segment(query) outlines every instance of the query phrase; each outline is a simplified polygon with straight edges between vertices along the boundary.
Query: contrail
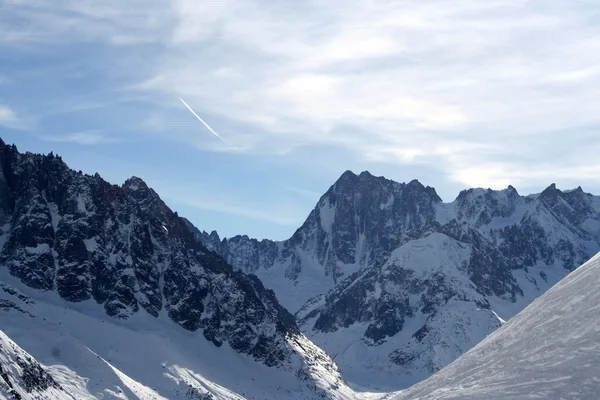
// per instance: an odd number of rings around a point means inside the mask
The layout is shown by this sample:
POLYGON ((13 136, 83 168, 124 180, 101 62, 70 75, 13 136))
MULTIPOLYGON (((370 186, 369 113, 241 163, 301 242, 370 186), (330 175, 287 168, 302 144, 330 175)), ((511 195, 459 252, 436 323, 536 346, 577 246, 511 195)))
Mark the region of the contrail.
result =
POLYGON ((211 132, 225 143, 227 143, 223 138, 206 123, 182 98, 180 98, 181 102, 185 105, 198 120, 211 132))

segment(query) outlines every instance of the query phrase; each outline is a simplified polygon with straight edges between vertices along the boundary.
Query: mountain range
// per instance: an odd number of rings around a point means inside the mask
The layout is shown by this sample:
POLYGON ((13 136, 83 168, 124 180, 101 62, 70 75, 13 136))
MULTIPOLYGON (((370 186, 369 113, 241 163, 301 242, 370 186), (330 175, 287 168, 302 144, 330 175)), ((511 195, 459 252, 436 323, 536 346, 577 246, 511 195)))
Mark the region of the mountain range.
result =
POLYGON ((221 239, 217 232, 207 233, 172 211, 142 179, 133 177, 118 186, 71 169, 58 156, 23 153, 0 140, 0 332, 0 399, 56 398, 257 399, 295 398, 378 399, 428 378, 483 340, 543 293, 600 250, 600 198, 577 189, 564 192, 551 185, 540 194, 522 196, 512 186, 500 191, 476 189, 463 190, 452 203, 444 203, 433 189, 415 181, 399 183, 364 172, 358 175, 348 171, 323 195, 300 228, 287 240, 278 242, 239 236, 221 239))
POLYGON ((399 183, 364 172, 358 175, 347 170, 320 199, 300 228, 286 242, 259 241, 243 236, 220 239, 217 233, 195 232, 205 245, 222 256, 235 268, 258 276, 266 287, 274 290, 280 302, 295 315, 301 331, 336 360, 345 378, 356 384, 386 390, 405 388, 431 375, 464 353, 600 250, 600 197, 586 193, 580 188, 561 192, 553 183, 540 194, 521 196, 512 185, 503 190, 471 189, 462 191, 453 202, 444 203, 433 189, 418 182, 399 183))

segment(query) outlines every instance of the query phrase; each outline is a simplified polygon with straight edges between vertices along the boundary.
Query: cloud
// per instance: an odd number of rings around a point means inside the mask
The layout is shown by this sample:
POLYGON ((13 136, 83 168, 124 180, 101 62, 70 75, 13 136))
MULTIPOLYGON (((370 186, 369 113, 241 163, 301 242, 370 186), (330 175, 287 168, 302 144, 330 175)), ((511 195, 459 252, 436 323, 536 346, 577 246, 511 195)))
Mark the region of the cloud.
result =
POLYGON ((20 130, 26 128, 27 126, 23 120, 21 115, 17 116, 17 114, 11 106, 0 104, 0 126, 4 126, 9 128, 14 129, 20 130))
POLYGON ((431 166, 460 184, 495 187, 520 181, 526 183, 556 176, 588 176, 596 169, 594 158, 574 160, 555 153, 551 162, 542 150, 575 149, 584 154, 595 137, 579 143, 557 137, 572 129, 599 130, 600 118, 595 106, 600 93, 600 27, 592 17, 600 11, 598 3, 590 0, 549 2, 510 0, 403 1, 335 0, 324 2, 261 2, 249 0, 205 0, 201 6, 194 0, 120 2, 113 0, 91 4, 70 0, 23 0, 11 3, 0 23, 0 45, 99 42, 115 47, 136 46, 151 55, 127 65, 129 76, 140 76, 138 81, 123 84, 124 91, 148 95, 163 111, 148 113, 145 122, 153 131, 208 151, 285 154, 300 146, 321 145, 344 147, 370 162, 431 166), (193 120, 184 121, 177 98, 184 98, 228 138, 229 146, 200 138, 193 120))
MULTIPOLYGON (((547 130, 600 122, 600 118, 587 105, 600 91, 590 68, 597 63, 600 43, 594 40, 596 28, 585 20, 586 9, 577 9, 566 4, 523 6, 511 1, 478 2, 462 0, 451 5, 441 2, 404 2, 402 8, 393 3, 353 1, 340 8, 337 2, 308 6, 299 13, 285 7, 257 8, 244 1, 229 9, 216 7, 210 17, 199 17, 191 11, 194 2, 180 1, 175 6, 181 17, 172 46, 178 50, 157 67, 159 72, 146 89, 166 94, 174 92, 190 97, 207 113, 260 127, 260 139, 251 144, 258 149, 273 142, 282 147, 315 143, 333 143, 350 146, 359 151, 377 141, 384 154, 389 151, 404 152, 407 147, 414 149, 410 158, 415 161, 429 153, 430 141, 423 143, 420 137, 426 136, 436 141, 457 137, 457 141, 487 141, 482 136, 497 138, 501 135, 543 135, 547 130), (360 138, 348 139, 339 126, 350 126, 363 132, 360 138), (573 87, 566 78, 574 76, 590 85, 573 87), (203 23, 200 32, 193 29, 196 18, 203 23)), ((232 132, 239 142, 247 142, 243 134, 232 132)))
POLYGON ((7 122, 12 122, 16 121, 16 116, 13 110, 9 107, 5 105, 0 105, 0 123, 7 122))
POLYGON ((42 44, 61 46, 75 41, 92 43, 96 40, 116 45, 132 45, 159 41, 162 25, 168 23, 168 9, 166 1, 154 1, 132 0, 128 3, 131 7, 126 7, 114 0, 99 3, 71 0, 9 0, 8 4, 3 6, 3 12, 0 16, 0 44, 17 46, 42 44))
POLYGON ((106 143, 113 143, 118 142, 118 139, 106 136, 101 133, 97 131, 84 131, 82 132, 76 132, 58 136, 44 135, 39 135, 38 138, 47 141, 54 142, 58 142, 73 143, 83 145, 94 145, 106 143))

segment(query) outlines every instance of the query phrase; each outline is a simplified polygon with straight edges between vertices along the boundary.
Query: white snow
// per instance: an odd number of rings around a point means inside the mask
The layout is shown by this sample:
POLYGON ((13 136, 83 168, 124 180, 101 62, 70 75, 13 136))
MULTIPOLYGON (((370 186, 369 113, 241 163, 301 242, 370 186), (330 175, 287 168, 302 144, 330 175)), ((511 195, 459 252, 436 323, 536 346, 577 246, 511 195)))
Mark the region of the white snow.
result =
POLYGON ((331 229, 333 225, 335 218, 335 210, 336 212, 335 205, 329 204, 329 199, 326 198, 322 207, 320 207, 320 214, 319 212, 320 218, 321 228, 330 235, 331 229))
MULTIPOLYGON (((303 332, 333 356, 349 381, 355 387, 370 386, 385 389, 399 389, 428 376, 432 372, 425 373, 428 361, 439 369, 470 348, 520 311, 570 272, 565 266, 569 250, 555 251, 551 260, 538 254, 538 264, 524 268, 520 265, 512 265, 512 274, 523 295, 517 292, 514 300, 508 295, 501 297, 481 294, 469 277, 468 267, 471 254, 471 245, 447 239, 443 234, 435 233, 427 237, 405 243, 392 252, 384 266, 384 270, 399 267, 413 271, 416 278, 425 279, 439 273, 452 282, 452 287, 472 300, 471 307, 456 301, 441 305, 442 312, 426 324, 440 335, 438 342, 444 342, 446 347, 438 346, 434 342, 420 345, 410 337, 425 324, 424 316, 417 315, 405 322, 402 332, 375 346, 361 342, 367 325, 358 323, 335 332, 323 333, 311 332, 316 318, 302 323, 303 332), (402 370, 390 361, 389 352, 401 348, 412 350, 426 349, 410 368, 402 370), (481 304, 490 303, 489 311, 475 305, 474 298, 481 304)), ((378 249, 363 232, 353 237, 355 257, 352 264, 342 264, 336 258, 331 247, 336 209, 325 197, 317 206, 319 216, 314 220, 307 220, 310 226, 301 245, 293 245, 291 256, 281 257, 282 242, 275 263, 268 268, 260 268, 254 272, 268 288, 273 289, 282 305, 300 318, 323 306, 325 297, 335 286, 333 278, 327 274, 334 262, 342 275, 338 283, 355 271, 367 276, 370 266, 369 254, 378 249)), ((443 225, 457 219, 459 233, 481 235, 491 246, 499 248, 503 243, 499 230, 519 223, 530 217, 533 226, 539 226, 547 236, 539 238, 550 248, 558 249, 565 242, 572 246, 576 264, 583 262, 583 256, 593 254, 599 249, 600 215, 593 215, 587 220, 574 226, 568 221, 560 220, 538 200, 536 195, 519 197, 511 188, 500 191, 474 190, 468 193, 465 202, 437 203, 435 207, 436 220, 443 225)), ((382 221, 392 227, 394 219, 388 216, 395 197, 391 194, 372 206, 382 210, 382 221)), ((386 281, 376 283, 368 299, 377 299, 386 294, 386 281)), ((590 197, 589 202, 600 213, 600 197, 590 197)), ((418 304, 419 298, 409 296, 410 305, 418 304)), ((392 232, 388 239, 400 241, 401 231, 396 237, 392 232)), ((562 206, 571 207, 563 201, 562 206)))
POLYGON ((600 253, 561 281, 470 351, 432 377, 397 396, 397 400, 428 399, 597 399, 600 392, 600 305, 600 253))
POLYGON ((519 202, 512 214, 506 217, 493 217, 490 223, 486 225, 486 230, 495 229, 499 229, 516 224, 519 224, 529 209, 529 206, 525 202, 525 201, 519 198, 519 202))
POLYGON ((31 254, 41 254, 46 253, 50 251, 50 246, 46 243, 39 243, 34 247, 26 247, 27 252, 31 254))
POLYGON ((289 260, 284 264, 277 264, 268 269, 259 269, 256 274, 267 288, 274 290, 277 296, 278 301, 288 310, 293 313, 297 311, 311 298, 326 292, 334 287, 334 282, 332 278, 325 276, 325 272, 323 266, 306 252, 300 249, 295 254, 301 258, 302 266, 302 272, 292 283, 286 273, 289 264, 289 260))
POLYGON ((465 285, 468 285, 468 279, 462 271, 461 268, 469 258, 471 253, 471 246, 453 239, 441 233, 435 232, 423 238, 411 241, 393 251, 386 263, 386 268, 391 268, 394 266, 401 266, 415 271, 417 277, 422 278, 427 278, 437 272, 442 272, 447 275, 451 274, 453 278, 464 280, 465 285))
POLYGON ((386 202, 379 205, 381 210, 388 209, 393 205, 395 200, 394 193, 390 193, 388 198, 386 202))
POLYGON ((83 213, 87 213, 86 203, 85 202, 82 195, 78 193, 77 198, 77 207, 79 212, 83 213))
POLYGON ((59 223, 60 223, 61 217, 58 211, 58 206, 54 203, 47 203, 50 213, 52 226, 55 233, 57 232, 59 223))
POLYGON ((19 365, 19 361, 35 362, 30 355, 22 349, 3 332, 0 330, 0 368, 2 375, 0 378, 0 400, 12 400, 14 393, 25 400, 33 399, 60 400, 76 400, 65 391, 52 387, 42 390, 34 389, 29 392, 26 389, 22 378, 23 374, 23 368, 19 365))
POLYGON ((88 252, 93 252, 97 250, 98 246, 98 244, 96 240, 96 237, 91 237, 93 238, 85 239, 83 241, 84 243, 88 252))
MULTIPOLYGON (((471 255, 471 246, 439 233, 433 233, 423 238, 409 242, 394 251, 382 268, 382 281, 377 283, 368 303, 380 301, 383 288, 388 295, 398 294, 399 299, 409 294, 404 286, 386 278, 393 275, 396 269, 413 270, 413 278, 425 279, 437 274, 442 275, 447 282, 451 282, 452 288, 457 294, 456 298, 465 298, 471 301, 452 300, 433 316, 417 313, 411 318, 407 317, 401 331, 380 344, 374 345, 362 339, 368 324, 355 323, 347 328, 341 328, 334 332, 318 332, 311 330, 315 320, 305 321, 302 326, 303 330, 315 344, 327 351, 339 365, 345 379, 354 387, 367 387, 384 391, 390 391, 409 386, 431 375, 432 371, 440 369, 458 357, 500 326, 500 320, 493 311, 477 309, 474 300, 484 302, 484 297, 475 291, 472 283, 463 269, 471 255), (407 366, 401 366, 392 362, 390 358, 391 353, 399 349, 418 356, 407 366), (437 332, 433 339, 420 343, 412 336, 426 324, 433 331, 437 332)), ((420 309, 421 293, 409 297, 410 306, 420 309)), ((310 307, 315 308, 322 304, 322 300, 310 307)), ((302 310, 301 315, 305 315, 307 310, 302 310)), ((351 290, 351 284, 345 290, 351 290)))
POLYGON ((456 206, 455 201, 451 203, 439 203, 435 205, 436 215, 436 220, 443 225, 457 218, 456 213, 456 206))
MULTIPOLYGON (((142 311, 134 314, 129 320, 113 319, 105 315, 103 309, 92 300, 78 303, 68 303, 52 292, 39 292, 25 286, 8 274, 6 268, 0 267, 0 283, 9 285, 35 301, 25 301, 0 289, 0 299, 9 300, 31 315, 12 309, 0 309, 0 329, 45 366, 58 383, 78 400, 99 399, 194 399, 193 394, 212 394, 217 399, 310 399, 318 397, 289 369, 270 368, 246 355, 239 354, 226 344, 218 348, 205 339, 201 332, 190 332, 180 328, 163 313, 157 319, 142 311)), ((334 363, 328 370, 323 362, 306 363, 319 387, 328 388, 333 399, 379 399, 383 394, 352 390, 341 382, 334 363)), ((304 337, 290 343, 301 357, 326 359, 325 354, 304 337)))
POLYGON ((0 228, 0 233, 1 231, 0 238, 0 252, 1 252, 10 234, 10 230, 11 226, 10 223, 8 223, 1 227, 0 228))

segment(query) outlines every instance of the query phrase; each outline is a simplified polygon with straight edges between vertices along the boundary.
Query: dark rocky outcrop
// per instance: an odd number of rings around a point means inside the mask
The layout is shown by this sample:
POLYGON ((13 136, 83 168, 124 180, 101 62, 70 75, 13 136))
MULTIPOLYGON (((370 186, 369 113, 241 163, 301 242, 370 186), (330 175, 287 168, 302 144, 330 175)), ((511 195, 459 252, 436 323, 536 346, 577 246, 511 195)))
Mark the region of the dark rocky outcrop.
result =
POLYGON ((201 330, 205 337, 218 346, 226 342, 239 352, 248 354, 269 366, 282 365, 293 353, 285 338, 299 334, 293 316, 279 305, 273 292, 266 289, 258 279, 234 270, 222 257, 207 249, 191 230, 189 223, 167 207, 160 197, 139 178, 133 177, 120 186, 110 184, 97 175, 90 176, 71 170, 56 154, 40 155, 18 152, 16 148, 0 141, 0 221, 3 245, 0 255, 0 261, 12 274, 30 287, 45 291, 55 291, 70 303, 93 299, 113 318, 127 318, 138 312, 146 312, 156 317, 163 311, 176 323, 190 331, 201 330))

